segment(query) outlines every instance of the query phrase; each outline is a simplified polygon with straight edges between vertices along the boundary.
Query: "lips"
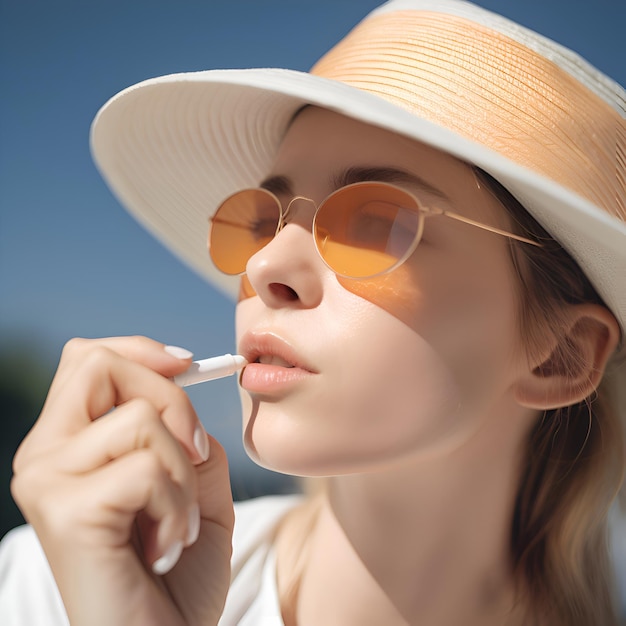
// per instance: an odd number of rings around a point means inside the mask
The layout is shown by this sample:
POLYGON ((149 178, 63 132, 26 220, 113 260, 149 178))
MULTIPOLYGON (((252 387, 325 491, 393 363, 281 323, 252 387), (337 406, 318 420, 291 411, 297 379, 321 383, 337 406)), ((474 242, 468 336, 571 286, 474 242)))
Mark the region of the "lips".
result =
POLYGON ((249 392, 272 394, 285 391, 317 373, 311 366, 307 364, 288 342, 274 333, 267 332, 259 333, 248 332, 243 336, 239 346, 239 351, 249 362, 241 377, 241 386, 249 392))
POLYGON ((239 344, 238 352, 246 358, 250 364, 256 363, 286 368, 299 368, 315 374, 315 370, 309 366, 290 344, 289 342, 276 334, 271 332, 264 332, 260 333, 248 332, 242 338, 239 344))

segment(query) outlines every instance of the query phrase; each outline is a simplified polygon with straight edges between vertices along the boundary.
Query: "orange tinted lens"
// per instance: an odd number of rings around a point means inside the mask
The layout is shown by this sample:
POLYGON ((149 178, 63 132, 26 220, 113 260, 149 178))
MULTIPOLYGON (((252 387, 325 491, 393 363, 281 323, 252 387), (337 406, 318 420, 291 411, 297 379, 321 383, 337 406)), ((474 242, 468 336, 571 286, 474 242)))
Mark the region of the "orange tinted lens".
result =
POLYGON ((276 198, 269 192, 263 189, 249 189, 238 192, 226 199, 218 209, 211 221, 211 227, 209 237, 209 249, 212 260, 219 270, 230 275, 244 273, 249 258, 264 247, 275 235, 280 217, 280 207, 276 198))
POLYGON ((364 278, 383 273, 406 258, 420 235, 422 219, 419 209, 411 195, 395 187, 381 183, 358 183, 340 189, 329 197, 320 208, 315 219, 315 238, 320 253, 331 269, 343 276, 355 278, 364 278))

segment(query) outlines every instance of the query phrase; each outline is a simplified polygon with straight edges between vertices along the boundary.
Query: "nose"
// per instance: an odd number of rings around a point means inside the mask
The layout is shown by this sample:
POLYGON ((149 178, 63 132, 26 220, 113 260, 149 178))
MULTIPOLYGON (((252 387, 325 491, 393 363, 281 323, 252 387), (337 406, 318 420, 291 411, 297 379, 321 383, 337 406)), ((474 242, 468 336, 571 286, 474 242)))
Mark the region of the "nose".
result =
POLYGON ((287 306, 312 309, 320 303, 323 293, 323 274, 329 271, 317 253, 312 234, 312 222, 316 207, 312 200, 299 196, 292 199, 283 214, 278 233, 268 244, 250 258, 247 264, 246 271, 249 282, 256 293, 269 307, 276 308, 287 306))

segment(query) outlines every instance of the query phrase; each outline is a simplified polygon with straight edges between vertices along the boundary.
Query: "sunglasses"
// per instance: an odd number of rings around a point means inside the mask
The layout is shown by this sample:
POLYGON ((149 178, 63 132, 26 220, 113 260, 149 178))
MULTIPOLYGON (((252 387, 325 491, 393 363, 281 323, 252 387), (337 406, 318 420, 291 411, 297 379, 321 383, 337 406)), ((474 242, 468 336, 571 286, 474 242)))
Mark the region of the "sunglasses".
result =
MULTIPOLYGON (((455 213, 438 208, 425 207, 409 192, 392 184, 380 182, 358 182, 337 189, 317 206, 313 221, 312 230, 316 249, 326 265, 339 276, 356 279, 370 278, 390 271, 402 264, 415 250, 422 236, 425 218, 435 215, 444 216, 525 243, 540 247, 537 242, 475 221, 455 213)), ((294 197, 284 210, 277 196, 264 188, 251 188, 237 192, 225 199, 211 219, 208 241, 210 255, 215 266, 226 275, 237 275, 245 272, 248 260, 265 246, 285 227, 293 203, 300 200, 315 204, 311 199, 300 196, 294 197)))

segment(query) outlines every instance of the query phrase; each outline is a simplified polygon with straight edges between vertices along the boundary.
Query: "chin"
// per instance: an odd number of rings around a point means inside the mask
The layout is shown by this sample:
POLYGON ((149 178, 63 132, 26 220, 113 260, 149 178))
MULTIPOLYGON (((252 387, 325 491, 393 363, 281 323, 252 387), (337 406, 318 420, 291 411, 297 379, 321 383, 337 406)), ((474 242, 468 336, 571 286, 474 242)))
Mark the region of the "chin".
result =
POLYGON ((244 447, 250 459, 259 466, 278 473, 300 477, 318 477, 345 476, 359 474, 381 474, 389 472, 406 471, 414 472, 426 464, 451 458, 471 440, 474 433, 463 428, 435 440, 425 441, 419 437, 413 439, 400 437, 382 442, 358 441, 342 442, 339 438, 334 441, 313 440, 308 436, 291 433, 256 422, 250 422, 244 433, 244 447))

